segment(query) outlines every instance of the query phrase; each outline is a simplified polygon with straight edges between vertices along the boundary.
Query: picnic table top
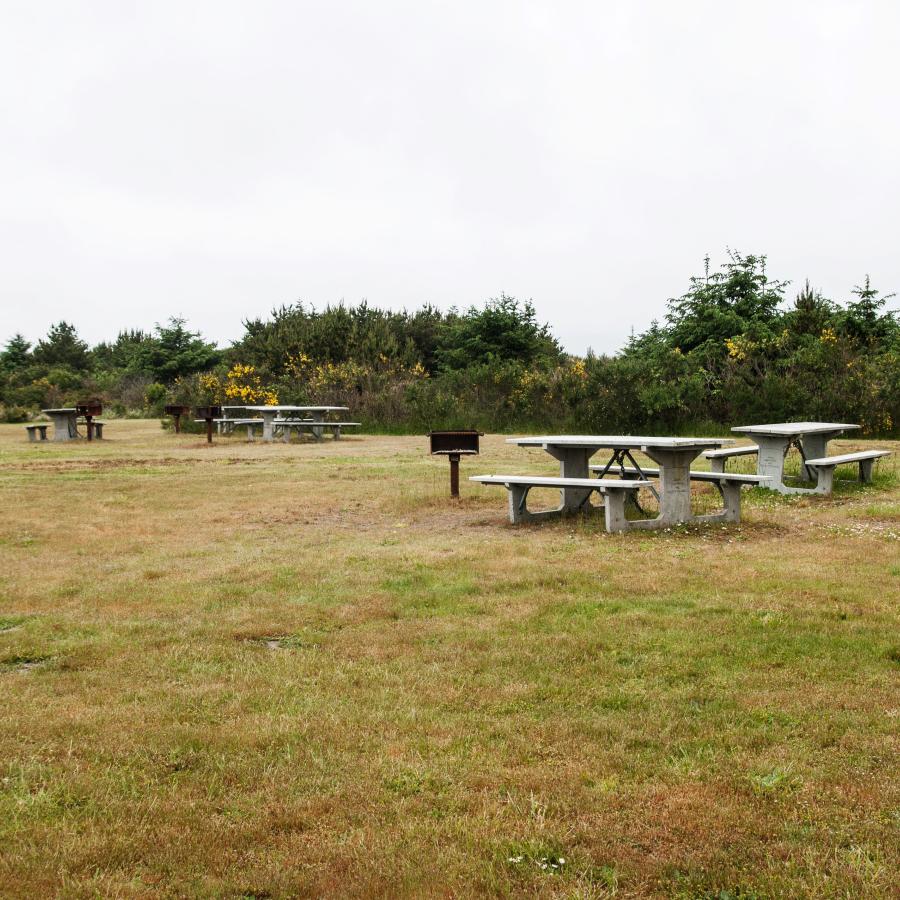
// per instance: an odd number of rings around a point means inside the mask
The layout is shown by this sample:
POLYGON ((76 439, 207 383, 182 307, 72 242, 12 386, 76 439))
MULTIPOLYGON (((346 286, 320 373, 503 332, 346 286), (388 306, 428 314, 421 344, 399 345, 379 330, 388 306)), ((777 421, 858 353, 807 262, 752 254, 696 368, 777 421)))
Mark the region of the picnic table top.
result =
POLYGON ((774 423, 734 427, 730 430, 739 433, 752 435, 757 434, 772 436, 787 437, 799 435, 832 432, 859 428, 859 424, 820 422, 792 422, 788 423, 774 423))
POLYGON ((43 409, 42 412, 46 414, 75 414, 77 411, 75 407, 69 408, 59 408, 43 409))
MULTIPOLYGON (((249 410, 263 412, 303 412, 307 411, 311 412, 324 411, 349 411, 349 407, 341 406, 327 406, 323 405, 309 406, 285 405, 269 405, 265 406, 251 406, 239 407, 249 410)), ((237 407, 228 407, 231 408, 239 408, 237 407)))
POLYGON ((583 449, 639 449, 643 447, 650 447, 664 449, 682 449, 718 447, 728 443, 734 443, 732 438, 708 438, 617 435, 550 435, 507 439, 507 442, 520 446, 557 447, 567 447, 583 449))

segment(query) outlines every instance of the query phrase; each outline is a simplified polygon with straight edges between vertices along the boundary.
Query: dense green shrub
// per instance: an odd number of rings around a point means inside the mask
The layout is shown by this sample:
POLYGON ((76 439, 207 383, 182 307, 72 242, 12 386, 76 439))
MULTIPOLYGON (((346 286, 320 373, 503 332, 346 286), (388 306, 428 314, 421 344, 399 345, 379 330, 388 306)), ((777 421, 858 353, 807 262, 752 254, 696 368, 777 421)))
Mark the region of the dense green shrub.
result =
POLYGON ((243 338, 222 352, 176 318, 150 332, 122 331, 115 341, 88 348, 70 324, 60 321, 34 349, 21 335, 13 335, 0 354, 0 403, 11 417, 52 405, 68 405, 87 394, 100 396, 118 415, 160 415, 165 403, 317 403, 346 406, 368 430, 421 431, 436 427, 472 427, 497 431, 554 430, 576 432, 682 433, 725 429, 728 425, 795 419, 858 421, 868 434, 892 434, 900 430, 900 324, 867 277, 844 305, 824 297, 807 282, 791 303, 786 299, 787 283, 768 277, 765 256, 729 253, 724 266, 690 279, 686 293, 669 301, 664 321, 631 338, 618 355, 577 357, 565 355, 547 325, 538 321, 532 304, 503 295, 479 307, 445 313, 427 305, 412 313, 338 304, 319 312, 300 303, 275 310, 269 320, 247 320, 243 338))

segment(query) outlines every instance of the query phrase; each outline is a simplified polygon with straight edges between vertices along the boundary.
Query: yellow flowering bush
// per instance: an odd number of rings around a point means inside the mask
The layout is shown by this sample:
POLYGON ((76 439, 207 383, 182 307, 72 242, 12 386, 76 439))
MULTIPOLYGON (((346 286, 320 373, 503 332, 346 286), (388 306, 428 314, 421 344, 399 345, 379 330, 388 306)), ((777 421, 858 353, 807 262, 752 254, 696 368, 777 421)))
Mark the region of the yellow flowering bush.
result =
POLYGON ((278 396, 276 391, 270 387, 264 386, 254 366, 237 363, 226 373, 226 381, 224 389, 224 395, 226 399, 236 401, 245 405, 255 404, 264 405, 274 405, 278 403, 278 396))
POLYGON ((386 383, 402 383, 427 378, 428 374, 421 362, 406 366, 397 361, 393 361, 383 354, 379 354, 376 364, 366 364, 354 361, 317 363, 304 353, 289 355, 285 367, 285 374, 288 380, 297 384, 308 398, 322 399, 326 395, 334 397, 336 392, 361 391, 386 383))
POLYGON ((207 402, 216 403, 220 403, 223 395, 221 382, 217 375, 213 373, 201 373, 197 379, 197 386, 203 397, 207 402))
POLYGON ((752 341, 744 336, 739 336, 726 339, 725 344, 730 359, 738 361, 745 361, 758 346, 752 341))

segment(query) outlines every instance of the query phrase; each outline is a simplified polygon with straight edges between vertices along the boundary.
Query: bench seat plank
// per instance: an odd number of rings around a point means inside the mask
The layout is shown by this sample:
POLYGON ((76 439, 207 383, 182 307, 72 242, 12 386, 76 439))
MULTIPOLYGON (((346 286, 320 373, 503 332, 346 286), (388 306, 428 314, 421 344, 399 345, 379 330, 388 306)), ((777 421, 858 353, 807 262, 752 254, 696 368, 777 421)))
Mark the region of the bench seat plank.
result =
MULTIPOLYGON (((738 484, 758 485, 771 480, 771 476, 763 476, 739 473, 730 473, 699 470, 690 470, 690 476, 691 480, 719 483, 726 482, 738 484)), ((624 471, 627 475, 640 477, 641 472, 648 476, 658 476, 660 471, 657 467, 643 467, 640 471, 632 467, 624 467, 624 471)), ((601 471, 606 467, 599 465, 591 465, 591 471, 601 471)), ((608 471, 623 471, 616 468, 608 471)))
POLYGON ((805 467, 816 474, 816 484, 815 493, 830 494, 833 489, 834 474, 836 467, 840 465, 857 463, 859 468, 859 481, 863 483, 871 482, 874 460, 889 455, 891 451, 876 449, 805 460, 805 467))
POLYGON ((516 484, 534 487, 567 488, 584 488, 603 492, 608 489, 621 490, 631 490, 650 485, 647 480, 634 480, 579 478, 552 476, 506 475, 482 475, 480 476, 471 476, 469 480, 481 483, 492 484, 516 484))
POLYGON ((567 509, 564 504, 558 509, 535 513, 530 512, 527 508, 527 495, 533 487, 542 487, 566 489, 584 489, 582 507, 586 505, 592 492, 602 493, 606 499, 603 507, 607 532, 618 532, 627 530, 628 524, 625 514, 625 502, 628 496, 634 496, 640 487, 650 486, 648 481, 638 480, 602 479, 523 475, 472 475, 469 480, 484 484, 502 484, 509 493, 509 517, 512 524, 541 516, 561 514, 567 509))
POLYGON ((703 455, 710 460, 711 469, 715 472, 724 472, 727 460, 733 457, 755 455, 759 453, 759 445, 746 445, 737 447, 706 451, 703 455))
POLYGON ((360 423, 356 422, 346 422, 305 419, 295 419, 279 418, 273 420, 274 426, 281 429, 284 441, 289 443, 291 430, 295 429, 299 432, 308 432, 318 441, 322 441, 323 431, 329 430, 336 441, 340 439, 342 429, 348 427, 359 427, 360 423))
POLYGON ((312 426, 319 427, 351 427, 358 426, 362 423, 356 422, 342 422, 328 421, 308 420, 274 419, 274 425, 293 427, 308 427, 312 426))
POLYGON ((743 446, 707 451, 702 455, 707 459, 728 458, 735 456, 751 455, 759 453, 759 448, 756 444, 743 446))
POLYGON ((804 463, 808 466, 816 466, 820 467, 829 466, 834 466, 872 459, 890 455, 891 451, 874 449, 867 451, 862 451, 833 456, 814 459, 807 459, 804 463))

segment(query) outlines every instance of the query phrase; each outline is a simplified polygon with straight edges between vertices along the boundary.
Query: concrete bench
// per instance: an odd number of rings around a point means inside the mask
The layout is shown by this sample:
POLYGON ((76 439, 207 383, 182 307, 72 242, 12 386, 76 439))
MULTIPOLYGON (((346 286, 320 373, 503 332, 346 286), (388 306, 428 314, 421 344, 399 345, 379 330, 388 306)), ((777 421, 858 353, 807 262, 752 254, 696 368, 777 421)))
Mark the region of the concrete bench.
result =
POLYGON ((757 455, 760 448, 756 445, 739 446, 741 447, 719 449, 705 452, 704 457, 710 460, 711 468, 713 472, 725 472, 725 464, 729 458, 748 455, 757 455))
POLYGON ((642 480, 628 480, 507 475, 484 475, 470 477, 470 481, 486 484, 501 484, 509 491, 509 518, 513 525, 538 516, 527 509, 527 497, 530 490, 536 487, 585 489, 585 495, 581 508, 586 506, 592 492, 603 494, 606 531, 619 532, 627 529, 628 523, 625 514, 625 502, 629 495, 634 495, 639 488, 648 486, 649 482, 642 480))
POLYGON ((36 424, 30 424, 25 426, 28 436, 29 441, 33 442, 37 441, 39 435, 39 440, 44 441, 48 440, 47 433, 48 424, 44 423, 40 423, 36 424))
POLYGON ((217 427, 217 432, 221 435, 228 435, 232 434, 236 426, 242 425, 247 427, 247 437, 250 441, 254 440, 253 428, 257 425, 262 426, 264 421, 262 418, 233 418, 222 417, 213 420, 217 427))
POLYGON ((106 423, 103 421, 93 420, 91 424, 93 434, 93 438, 103 440, 103 430, 106 423))
POLYGON ((341 436, 341 429, 348 427, 359 427, 360 423, 356 422, 337 422, 306 419, 302 420, 290 419, 274 419, 274 425, 282 429, 283 439, 287 442, 290 438, 290 430, 295 429, 299 432, 308 432, 318 441, 322 441, 324 430, 330 430, 335 440, 339 440, 341 436))
POLYGON ((873 464, 875 459, 889 455, 891 451, 874 449, 870 450, 805 460, 806 467, 815 471, 817 478, 816 493, 828 494, 832 492, 834 472, 835 468, 840 465, 858 463, 860 482, 867 483, 871 481, 873 464))
MULTIPOLYGON (((771 480, 771 476, 691 470, 689 474, 692 481, 711 483, 715 485, 722 497, 723 507, 722 512, 716 515, 716 520, 732 522, 739 522, 741 517, 741 487, 765 486, 771 480)), ((641 474, 650 477, 658 477, 660 470, 654 467, 644 467, 639 471, 632 467, 619 467, 615 470, 624 476, 641 478, 641 474)), ((593 465, 590 471, 603 471, 603 466, 593 465)))

